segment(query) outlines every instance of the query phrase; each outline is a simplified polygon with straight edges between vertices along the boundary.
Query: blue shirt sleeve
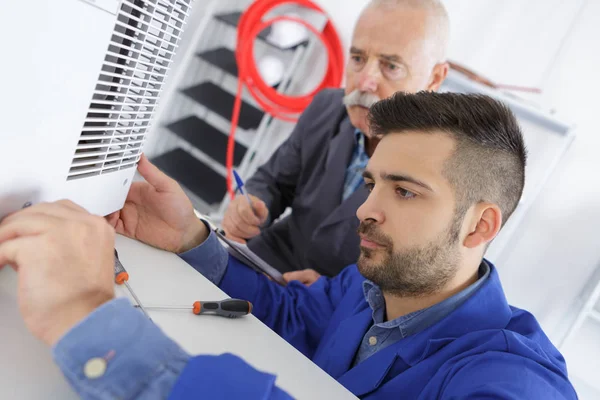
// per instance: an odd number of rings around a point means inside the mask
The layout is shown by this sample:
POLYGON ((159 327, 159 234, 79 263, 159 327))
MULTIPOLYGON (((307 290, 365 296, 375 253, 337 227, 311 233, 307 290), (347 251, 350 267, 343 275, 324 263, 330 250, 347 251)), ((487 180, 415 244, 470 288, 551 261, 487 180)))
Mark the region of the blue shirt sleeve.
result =
MULTIPOLYGON (((356 279, 364 279, 359 276, 356 267, 348 267, 333 279, 322 277, 309 287, 296 281, 292 281, 284 287, 270 280, 264 275, 253 270, 231 256, 228 265, 219 287, 230 296, 252 302, 254 315, 307 357, 311 359, 319 345, 334 313, 350 286, 356 283, 356 279)), ((360 290, 360 285, 353 286, 360 290)))
POLYGON ((210 233, 207 239, 201 244, 193 249, 179 255, 180 257, 213 283, 219 285, 227 269, 229 255, 226 249, 222 246, 214 232, 207 226, 210 233))
POLYGON ((71 385, 82 399, 121 399, 154 400, 167 398, 179 376, 189 362, 189 356, 138 310, 131 306, 127 299, 115 299, 101 306, 67 333, 53 348, 54 359, 71 385), (103 359, 106 364, 106 371, 100 376, 86 375, 86 366, 89 361, 96 358, 103 359))
MULTIPOLYGON (((115 299, 101 306, 68 332, 53 348, 54 360, 72 386, 81 398, 99 400, 132 399, 138 400, 179 399, 215 398, 250 399, 290 399, 289 395, 275 385, 275 376, 257 371, 238 357, 228 354, 217 356, 200 356, 192 358, 140 312, 131 305, 127 299, 115 299), (93 360, 107 366, 104 372, 91 375, 86 372, 86 366, 93 360)), ((207 240, 197 247, 179 256, 186 261, 215 284, 220 284, 232 260, 212 230, 207 240)))
MULTIPOLYGON (((205 243, 179 256, 195 269, 217 285, 231 297, 243 299, 253 303, 253 314, 297 349, 310 358, 317 347, 334 312, 349 286, 365 279, 356 272, 356 266, 348 267, 333 279, 323 277, 308 288, 297 282, 291 282, 284 288, 231 256, 219 241, 215 233, 211 232, 205 243)), ((357 288, 362 291, 360 283, 357 288)))
POLYGON ((116 299, 101 306, 66 334, 56 345, 53 350, 54 359, 71 385, 81 398, 99 400, 165 400, 186 400, 208 398, 283 400, 292 398, 275 385, 276 376, 258 371, 238 357, 230 354, 215 356, 199 356, 191 358, 176 344, 125 299, 116 299), (90 375, 86 368, 91 359, 107 367, 104 372, 90 375))
POLYGON ((276 376, 258 371, 238 357, 230 354, 224 354, 217 356, 200 356, 192 358, 186 367, 170 395, 168 400, 209 399, 233 399, 256 400, 287 400, 291 398, 288 394, 275 385, 276 376))

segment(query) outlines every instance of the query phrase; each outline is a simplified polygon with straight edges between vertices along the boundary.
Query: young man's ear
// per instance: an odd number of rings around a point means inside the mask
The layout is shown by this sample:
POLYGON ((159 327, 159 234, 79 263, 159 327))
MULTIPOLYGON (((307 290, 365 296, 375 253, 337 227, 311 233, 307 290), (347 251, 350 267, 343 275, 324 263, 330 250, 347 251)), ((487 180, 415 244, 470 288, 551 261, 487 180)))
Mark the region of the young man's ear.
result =
POLYGON ((490 203, 480 203, 474 207, 471 213, 470 220, 469 230, 463 244, 468 248, 473 248, 490 243, 497 235, 502 225, 502 213, 500 209, 496 204, 490 203))

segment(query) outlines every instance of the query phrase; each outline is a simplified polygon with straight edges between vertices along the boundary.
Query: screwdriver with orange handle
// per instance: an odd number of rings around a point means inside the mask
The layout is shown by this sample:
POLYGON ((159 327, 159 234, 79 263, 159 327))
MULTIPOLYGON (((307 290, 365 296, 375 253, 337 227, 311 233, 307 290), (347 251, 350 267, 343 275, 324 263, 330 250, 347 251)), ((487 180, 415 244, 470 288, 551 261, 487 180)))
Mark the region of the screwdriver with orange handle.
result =
POLYGON ((217 315, 229 318, 238 318, 250 314, 253 307, 251 302, 245 300, 235 299, 226 299, 221 301, 195 301, 191 307, 171 306, 147 306, 146 309, 169 310, 191 310, 194 314, 199 315, 210 314, 217 315))
POLYGON ((114 269, 115 283, 119 285, 124 285, 132 296, 137 304, 141 310, 148 318, 148 319, 152 320, 141 303, 139 299, 135 294, 128 283, 129 275, 123 266, 118 257, 118 253, 116 249, 114 251, 115 256, 114 269))

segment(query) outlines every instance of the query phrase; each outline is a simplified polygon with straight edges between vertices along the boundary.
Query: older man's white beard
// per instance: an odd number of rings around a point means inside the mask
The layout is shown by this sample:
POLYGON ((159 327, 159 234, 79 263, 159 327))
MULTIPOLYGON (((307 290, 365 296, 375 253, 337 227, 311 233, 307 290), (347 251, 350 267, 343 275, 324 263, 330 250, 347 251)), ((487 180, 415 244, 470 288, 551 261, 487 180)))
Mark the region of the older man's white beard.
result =
POLYGON ((365 92, 356 89, 347 95, 343 99, 343 104, 346 106, 359 106, 369 108, 381 99, 376 95, 371 93, 365 92))

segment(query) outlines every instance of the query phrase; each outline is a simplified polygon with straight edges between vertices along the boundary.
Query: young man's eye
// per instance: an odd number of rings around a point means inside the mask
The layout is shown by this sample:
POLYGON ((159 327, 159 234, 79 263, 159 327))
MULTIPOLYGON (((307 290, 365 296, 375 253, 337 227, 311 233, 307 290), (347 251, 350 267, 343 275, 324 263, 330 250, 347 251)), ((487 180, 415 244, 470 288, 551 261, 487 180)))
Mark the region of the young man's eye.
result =
POLYGON ((375 185, 374 184, 374 183, 367 182, 366 181, 364 185, 366 189, 370 192, 372 191, 375 185))
POLYGON ((396 190, 396 192, 401 198, 406 199, 410 199, 416 197, 416 194, 408 190, 398 187, 396 190))

